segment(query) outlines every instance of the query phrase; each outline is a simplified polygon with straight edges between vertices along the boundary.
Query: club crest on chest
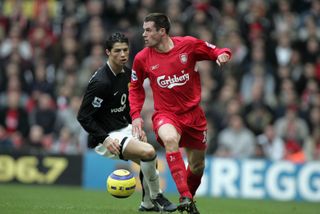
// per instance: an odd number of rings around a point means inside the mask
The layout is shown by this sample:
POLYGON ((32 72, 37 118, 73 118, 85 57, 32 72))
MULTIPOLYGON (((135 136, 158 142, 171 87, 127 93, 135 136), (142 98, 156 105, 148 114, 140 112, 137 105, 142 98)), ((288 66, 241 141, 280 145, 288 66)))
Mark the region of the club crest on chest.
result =
POLYGON ((186 64, 188 60, 188 56, 187 53, 183 53, 179 55, 180 59, 180 61, 182 64, 186 64))

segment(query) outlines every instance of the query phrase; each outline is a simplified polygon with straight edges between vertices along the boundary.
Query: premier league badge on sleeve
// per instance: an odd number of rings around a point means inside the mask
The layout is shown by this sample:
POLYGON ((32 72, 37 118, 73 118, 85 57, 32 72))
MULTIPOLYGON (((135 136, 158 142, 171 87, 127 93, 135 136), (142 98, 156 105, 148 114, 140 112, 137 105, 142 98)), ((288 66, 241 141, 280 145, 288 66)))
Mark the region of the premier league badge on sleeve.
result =
POLYGON ((98 97, 95 97, 93 101, 92 102, 93 107, 96 108, 100 108, 101 106, 101 104, 103 101, 104 100, 98 97))
POLYGON ((137 71, 132 70, 131 77, 132 81, 137 81, 138 79, 136 72, 137 71))
POLYGON ((187 53, 183 53, 178 56, 180 56, 180 60, 182 64, 186 64, 188 59, 188 57, 187 53))

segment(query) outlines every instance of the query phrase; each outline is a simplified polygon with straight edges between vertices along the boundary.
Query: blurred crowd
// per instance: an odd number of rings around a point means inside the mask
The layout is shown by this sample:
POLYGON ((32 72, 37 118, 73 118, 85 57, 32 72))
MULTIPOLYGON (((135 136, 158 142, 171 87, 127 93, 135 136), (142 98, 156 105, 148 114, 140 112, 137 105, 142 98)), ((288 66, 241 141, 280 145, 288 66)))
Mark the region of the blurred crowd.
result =
MULTIPOLYGON (((90 77, 94 71, 106 62, 104 42, 109 35, 116 31, 124 32, 130 39, 130 67, 136 53, 143 48, 142 29, 143 19, 149 12, 164 12, 170 17, 172 23, 171 36, 191 35, 221 47, 228 47, 232 49, 233 55, 232 62, 221 68, 209 61, 201 62, 198 65, 202 80, 202 105, 207 115, 208 123, 208 153, 220 157, 243 158, 263 158, 271 160, 288 160, 299 163, 320 158, 320 0, 126 0, 1 0, 0 5, 0 150, 19 151, 65 154, 80 154, 86 152, 87 133, 82 129, 76 119, 77 114, 84 90, 90 77)), ((143 115, 149 141, 161 152, 152 130, 151 119, 153 104, 151 90, 147 90, 147 99, 144 106, 143 115)))

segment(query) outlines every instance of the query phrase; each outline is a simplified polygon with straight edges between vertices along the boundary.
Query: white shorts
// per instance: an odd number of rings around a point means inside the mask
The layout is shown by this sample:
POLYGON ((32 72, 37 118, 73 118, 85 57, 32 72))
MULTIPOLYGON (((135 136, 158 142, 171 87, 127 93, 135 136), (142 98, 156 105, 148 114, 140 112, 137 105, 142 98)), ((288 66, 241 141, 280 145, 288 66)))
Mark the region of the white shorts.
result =
POLYGON ((118 139, 120 146, 120 154, 118 155, 112 154, 107 148, 102 145, 104 144, 99 143, 94 149, 96 153, 102 156, 113 159, 124 159, 122 154, 130 140, 131 139, 133 138, 132 133, 132 126, 130 123, 127 127, 108 133, 110 137, 114 139, 118 139))

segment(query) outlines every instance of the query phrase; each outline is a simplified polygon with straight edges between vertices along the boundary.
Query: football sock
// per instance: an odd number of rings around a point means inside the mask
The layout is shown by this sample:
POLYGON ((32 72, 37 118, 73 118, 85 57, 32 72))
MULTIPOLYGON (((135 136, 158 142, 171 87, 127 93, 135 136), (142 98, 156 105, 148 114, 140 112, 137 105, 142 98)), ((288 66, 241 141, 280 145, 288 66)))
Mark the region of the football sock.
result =
POLYGON ((192 196, 189 190, 187 183, 186 169, 180 151, 176 151, 178 152, 170 152, 166 153, 166 157, 169 168, 171 172, 171 174, 176 184, 176 186, 179 192, 181 197, 185 197, 192 198, 192 196))
POLYGON ((147 183, 141 170, 140 169, 139 178, 141 183, 142 191, 142 196, 141 205, 146 208, 152 208, 154 206, 152 202, 151 201, 150 195, 150 191, 147 183))
POLYGON ((189 166, 188 165, 187 172, 187 182, 190 192, 192 195, 193 196, 195 195, 196 191, 198 188, 201 182, 202 174, 201 175, 197 175, 195 174, 191 171, 189 166))
POLYGON ((158 194, 159 192, 160 194, 159 179, 159 174, 157 170, 156 169, 156 160, 157 162, 156 156, 151 160, 141 160, 140 163, 141 170, 144 176, 144 179, 148 185, 150 192, 151 198, 154 199, 155 199, 158 194))

